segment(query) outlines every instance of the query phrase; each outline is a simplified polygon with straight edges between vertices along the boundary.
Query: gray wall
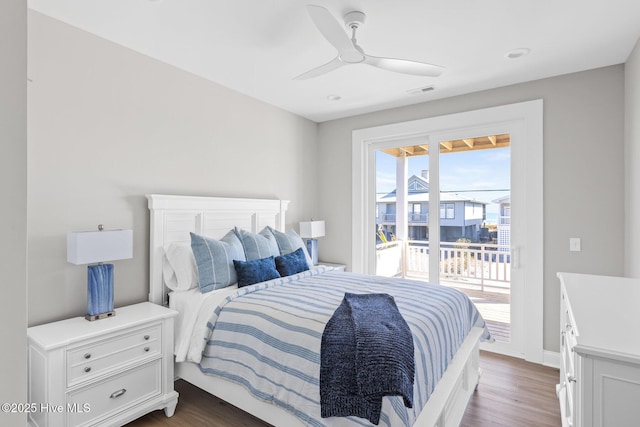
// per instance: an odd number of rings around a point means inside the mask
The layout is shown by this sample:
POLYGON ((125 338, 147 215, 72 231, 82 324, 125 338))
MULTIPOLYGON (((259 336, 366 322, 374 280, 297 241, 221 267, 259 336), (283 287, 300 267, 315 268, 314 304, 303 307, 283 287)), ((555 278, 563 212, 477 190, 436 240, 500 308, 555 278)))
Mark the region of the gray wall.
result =
POLYGON ((327 221, 327 236, 322 239, 320 253, 321 259, 349 263, 351 256, 351 136, 352 130, 437 116, 543 98, 544 105, 544 349, 552 351, 559 351, 559 284, 555 275, 559 270, 598 274, 622 275, 624 252, 624 158, 624 66, 620 65, 521 84, 323 123, 319 125, 319 157, 320 207, 318 215, 327 221), (568 252, 568 237, 582 237, 582 252, 568 252))
POLYGON ((640 39, 625 64, 625 170, 626 174, 625 185, 625 276, 640 278, 640 163, 640 39))
MULTIPOLYGON (((2 345, 0 356, 0 403, 27 402, 26 337, 27 314, 26 307, 27 290, 26 267, 27 158, 27 7, 24 0, 7 0, 0 2, 0 55, 2 62, 0 69, 0 139, 2 150, 0 157, 0 192, 2 203, 2 220, 0 224, 0 269, 2 273, 2 295, 3 301, 0 317, 0 338, 2 345)), ((25 425, 27 417, 23 414, 7 414, 0 411, 0 425, 25 425)))
POLYGON ((134 259, 115 262, 115 306, 147 300, 148 291, 148 213, 145 194, 154 193, 291 199, 287 224, 296 228, 301 219, 311 217, 317 184, 315 159, 317 127, 315 123, 207 81, 35 12, 29 10, 29 110, 28 221, 29 325, 85 314, 86 307, 86 267, 66 263, 66 231, 93 229, 101 222, 108 228, 132 228, 134 232, 134 259))

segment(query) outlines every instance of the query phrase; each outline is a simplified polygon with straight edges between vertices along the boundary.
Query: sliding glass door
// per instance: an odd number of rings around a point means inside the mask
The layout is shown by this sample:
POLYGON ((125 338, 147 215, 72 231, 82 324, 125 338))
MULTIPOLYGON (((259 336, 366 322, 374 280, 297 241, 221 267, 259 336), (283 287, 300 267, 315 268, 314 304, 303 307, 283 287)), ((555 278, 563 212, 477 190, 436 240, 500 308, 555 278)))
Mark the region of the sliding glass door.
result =
MULTIPOLYGON (((441 160, 455 152, 457 143, 476 146, 476 138, 482 136, 497 137, 508 133, 510 140, 510 190, 508 200, 498 197, 490 201, 500 207, 497 226, 508 226, 508 245, 510 249, 506 257, 501 257, 496 248, 495 259, 507 259, 509 279, 510 326, 508 340, 489 344, 487 349, 524 358, 534 363, 543 363, 545 356, 543 349, 543 146, 543 100, 525 102, 354 130, 352 134, 352 257, 350 267, 354 272, 376 274, 377 265, 378 215, 380 211, 376 194, 376 152, 396 148, 409 148, 404 152, 407 158, 417 157, 421 150, 428 153, 429 188, 428 211, 420 204, 419 217, 426 219, 426 240, 420 243, 419 253, 426 253, 426 277, 433 282, 441 282, 441 261, 459 255, 458 263, 449 261, 449 267, 471 272, 472 262, 494 260, 493 254, 475 253, 467 256, 467 271, 463 255, 467 242, 459 242, 450 257, 441 253, 440 245, 445 241, 447 230, 441 230, 441 215, 443 221, 459 213, 443 199, 448 191, 446 174, 440 174, 441 160)), ((408 204, 405 211, 398 211, 399 202, 396 208, 396 243, 406 226, 405 242, 396 245, 401 253, 408 248, 411 236, 409 216, 418 212, 408 204)), ((500 234, 499 227, 493 234, 490 226, 481 227, 479 240, 496 237, 498 245, 505 241, 507 234, 500 234)), ((396 191, 396 196, 411 199, 408 181, 406 191, 396 191)), ((412 269, 411 261, 399 261, 400 268, 412 269)), ((469 216, 477 215, 477 206, 468 206, 469 216)), ((474 271, 484 271, 486 265, 481 268, 473 265, 474 271)), ((407 179, 414 174, 405 170, 407 179)), ((504 266, 489 270, 502 271, 504 266)), ((468 167, 464 173, 472 175, 468 167)), ((396 166, 405 162, 396 160, 396 166)), ((404 175, 396 170, 396 175, 404 175)))
POLYGON ((509 134, 468 137, 460 141, 440 141, 441 150, 439 171, 440 199, 439 283, 460 289, 472 299, 489 325, 495 340, 509 344, 512 338, 511 327, 518 317, 511 318, 511 262, 510 217, 505 216, 505 212, 510 209, 511 187, 511 151, 509 134))
POLYGON ((457 288, 467 294, 474 302, 489 325, 491 331, 498 344, 488 348, 509 354, 520 354, 521 337, 517 333, 521 330, 518 300, 512 300, 512 291, 517 297, 519 282, 512 282, 511 226, 519 220, 511 217, 511 135, 507 133, 480 135, 453 131, 446 135, 430 135, 421 142, 401 140, 387 143, 375 152, 376 237, 375 246, 375 271, 378 275, 430 281, 457 288))

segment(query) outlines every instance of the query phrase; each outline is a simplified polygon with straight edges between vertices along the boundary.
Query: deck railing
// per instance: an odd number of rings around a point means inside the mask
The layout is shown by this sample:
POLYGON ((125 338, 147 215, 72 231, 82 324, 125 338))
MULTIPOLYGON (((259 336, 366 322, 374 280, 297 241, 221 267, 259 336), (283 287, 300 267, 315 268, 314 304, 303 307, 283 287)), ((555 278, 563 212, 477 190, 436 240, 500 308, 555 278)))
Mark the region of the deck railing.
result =
MULTIPOLYGON (((500 288, 508 288, 511 279, 510 274, 510 247, 505 245, 481 243, 441 242, 439 253, 439 276, 444 280, 478 285, 483 291, 485 287, 500 288)), ((377 275, 390 276, 421 277, 425 278, 429 276, 429 261, 430 249, 427 241, 409 241, 404 244, 401 240, 377 245, 376 250, 377 263, 376 268, 377 275), (402 253, 406 254, 403 261, 402 253)))
POLYGON ((398 241, 389 242, 378 244, 376 248, 376 274, 381 276, 392 277, 402 275, 402 247, 398 241))
MULTIPOLYGON (((410 224, 427 224, 429 220, 428 213, 417 213, 411 212, 407 214, 407 219, 410 224)), ((376 224, 389 223, 396 223, 397 213, 380 213, 376 218, 376 224)))

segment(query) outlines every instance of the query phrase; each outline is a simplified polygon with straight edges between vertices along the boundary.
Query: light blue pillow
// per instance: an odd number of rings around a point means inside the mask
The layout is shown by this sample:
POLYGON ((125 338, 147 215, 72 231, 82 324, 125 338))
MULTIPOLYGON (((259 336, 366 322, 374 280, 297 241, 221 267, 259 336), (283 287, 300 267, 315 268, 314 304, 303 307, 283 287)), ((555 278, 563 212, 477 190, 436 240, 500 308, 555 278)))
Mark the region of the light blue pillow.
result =
POLYGON ((313 262, 307 250, 306 245, 300 236, 292 229, 285 233, 274 229, 268 226, 267 228, 270 233, 274 236, 279 248, 280 255, 288 255, 301 247, 308 265, 312 267, 313 262))
POLYGON ((237 282, 237 276, 233 260, 245 260, 243 248, 241 243, 238 239, 233 231, 229 231, 225 236, 218 240, 191 233, 191 246, 197 266, 199 286, 201 293, 209 292, 217 289, 221 289, 237 282))
POLYGON ((234 232, 237 237, 240 241, 244 250, 246 261, 249 261, 266 258, 270 256, 279 256, 280 252, 275 237, 271 234, 267 228, 263 229, 259 234, 254 233, 235 227, 234 232))

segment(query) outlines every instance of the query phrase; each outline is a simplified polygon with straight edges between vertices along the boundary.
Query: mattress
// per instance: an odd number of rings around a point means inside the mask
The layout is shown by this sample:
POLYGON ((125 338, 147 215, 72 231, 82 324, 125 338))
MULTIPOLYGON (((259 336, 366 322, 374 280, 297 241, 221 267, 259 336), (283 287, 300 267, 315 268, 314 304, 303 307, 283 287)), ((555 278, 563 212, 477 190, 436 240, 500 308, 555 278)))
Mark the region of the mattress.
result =
POLYGON ((212 311, 228 296, 237 291, 237 284, 229 287, 202 294, 198 287, 185 291, 174 291, 169 294, 169 307, 178 312, 174 325, 174 353, 176 362, 200 362, 203 348, 199 343, 203 336, 208 335, 207 323, 212 311))

